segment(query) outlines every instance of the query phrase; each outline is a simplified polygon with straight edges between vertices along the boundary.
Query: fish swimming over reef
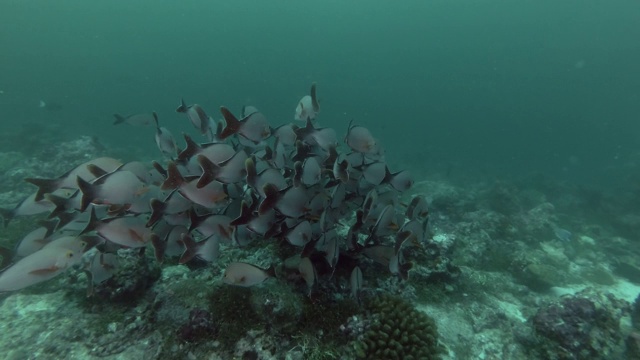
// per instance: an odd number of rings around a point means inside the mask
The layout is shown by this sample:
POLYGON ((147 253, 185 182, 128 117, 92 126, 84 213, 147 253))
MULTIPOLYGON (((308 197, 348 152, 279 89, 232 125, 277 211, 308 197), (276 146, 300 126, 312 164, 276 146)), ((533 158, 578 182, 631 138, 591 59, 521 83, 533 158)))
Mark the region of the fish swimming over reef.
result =
POLYGON ((225 106, 220 107, 222 121, 211 120, 201 105, 182 102, 177 111, 186 115, 204 141, 184 135, 184 145, 179 149, 169 129, 160 126, 156 113, 143 113, 126 117, 116 115, 116 123, 145 126, 155 124, 148 133, 150 141, 155 138, 159 153, 156 161, 123 163, 116 159, 104 157, 86 161, 56 178, 30 178, 25 180, 38 187, 16 207, 0 210, 6 226, 14 217, 47 214, 48 219, 26 234, 14 252, 13 264, 0 273, 0 291, 14 291, 55 277, 71 268, 80 268, 89 275, 91 286, 99 286, 118 270, 118 249, 150 249, 159 263, 171 258, 181 265, 195 261, 214 263, 232 248, 270 244, 281 248, 287 259, 268 260, 275 265, 266 269, 253 265, 254 259, 233 259, 221 276, 225 284, 247 287, 259 285, 274 277, 278 267, 278 281, 289 281, 310 295, 320 289, 335 288, 335 283, 350 284, 343 295, 359 298, 364 282, 372 267, 380 267, 392 276, 408 277, 410 250, 425 241, 428 218, 428 205, 423 195, 415 194, 407 205, 401 200, 414 183, 408 170, 394 168, 386 160, 380 143, 367 128, 353 121, 338 130, 317 124, 320 108, 317 100, 316 85, 312 84, 310 92, 295 105, 295 119, 305 122, 273 126, 255 106, 245 105, 237 117, 225 106), (345 133, 343 141, 338 141, 339 130, 345 133))

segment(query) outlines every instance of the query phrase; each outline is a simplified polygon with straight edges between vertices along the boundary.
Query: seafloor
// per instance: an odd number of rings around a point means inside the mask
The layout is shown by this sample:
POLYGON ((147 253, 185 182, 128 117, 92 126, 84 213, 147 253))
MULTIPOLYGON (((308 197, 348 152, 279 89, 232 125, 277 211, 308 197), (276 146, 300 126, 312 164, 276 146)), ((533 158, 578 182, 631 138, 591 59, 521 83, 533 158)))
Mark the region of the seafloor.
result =
MULTIPOLYGON (((391 276, 388 270, 371 263, 364 273, 364 298, 358 303, 351 297, 348 284, 335 280, 332 293, 320 291, 310 299, 303 281, 271 279, 252 289, 222 284, 221 271, 231 261, 241 259, 265 266, 281 257, 276 246, 259 244, 225 250, 216 264, 177 265, 177 261, 157 264, 150 253, 122 249, 123 267, 114 279, 87 298, 85 273, 74 269, 48 282, 0 297, 0 357, 7 359, 338 359, 377 358, 365 355, 372 345, 391 348, 383 358, 507 359, 639 359, 640 355, 640 239, 640 187, 606 191, 556 182, 543 176, 532 176, 516 181, 485 180, 461 184, 442 175, 425 176, 414 170, 415 184, 408 194, 425 194, 430 206, 429 240, 406 255, 413 266, 406 281, 391 276), (399 341, 388 340, 395 335, 409 340, 426 335, 437 342, 432 354, 414 356, 399 341), (390 308, 398 309, 394 316, 400 317, 384 329, 390 308)), ((34 134, 27 130, 22 134, 5 134, 0 151, 0 204, 9 209, 35 189, 22 181, 27 177, 56 177, 81 162, 100 156, 125 156, 146 160, 144 154, 114 153, 87 136, 60 143, 46 137, 47 130, 34 134)), ((17 217, 0 234, 0 245, 12 248, 41 217, 17 217)))

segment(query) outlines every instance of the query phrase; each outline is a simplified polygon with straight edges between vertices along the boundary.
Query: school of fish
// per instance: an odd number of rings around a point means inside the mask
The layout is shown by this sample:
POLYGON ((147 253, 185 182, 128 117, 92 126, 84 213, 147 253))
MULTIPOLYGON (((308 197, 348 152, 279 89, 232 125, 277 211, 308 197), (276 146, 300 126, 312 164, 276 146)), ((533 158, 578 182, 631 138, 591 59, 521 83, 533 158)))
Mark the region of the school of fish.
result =
MULTIPOLYGON (((157 261, 175 257, 182 265, 196 258, 213 263, 225 248, 245 246, 255 241, 272 242, 298 249, 294 257, 282 260, 286 271, 295 273, 306 282, 310 294, 319 283, 333 276, 338 268, 347 273, 352 295, 357 298, 363 286, 362 261, 372 261, 387 268, 391 274, 406 278, 409 265, 403 256, 407 248, 424 242, 428 218, 427 201, 420 194, 402 203, 401 195, 413 186, 409 171, 392 172, 386 164, 382 148, 367 128, 349 123, 343 141, 339 141, 334 129, 317 127, 316 121, 320 108, 316 95, 316 85, 312 84, 310 92, 299 101, 293 114, 297 123, 272 128, 265 116, 252 106, 245 106, 238 116, 223 106, 220 110, 223 119, 215 120, 198 104, 187 105, 183 99, 176 112, 183 114, 207 142, 198 143, 186 134, 184 148, 179 148, 171 132, 160 126, 156 112, 124 116, 116 114, 114 125, 155 126, 155 140, 164 160, 147 164, 137 161, 125 163, 104 156, 81 164, 55 179, 31 178, 26 180, 38 189, 14 208, 0 210, 6 227, 14 217, 48 213, 46 219, 18 243, 11 256, 11 264, 0 272, 0 292, 15 291, 52 278, 72 267, 80 268, 89 274, 91 284, 99 284, 109 279, 118 268, 117 249, 122 248, 152 248, 157 261)), ((266 269, 238 260, 228 265, 222 276, 225 283, 238 286, 254 286, 278 275, 275 266, 266 269)))

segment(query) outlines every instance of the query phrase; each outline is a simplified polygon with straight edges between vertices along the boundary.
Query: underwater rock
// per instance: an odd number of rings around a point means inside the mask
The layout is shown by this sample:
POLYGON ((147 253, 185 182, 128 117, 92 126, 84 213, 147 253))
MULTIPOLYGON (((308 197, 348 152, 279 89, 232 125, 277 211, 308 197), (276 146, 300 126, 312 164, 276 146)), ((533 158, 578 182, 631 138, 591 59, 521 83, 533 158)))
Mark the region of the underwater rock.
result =
POLYGON ((217 333, 218 329, 211 313, 202 309, 193 309, 190 313, 188 322, 180 327, 177 332, 177 335, 180 340, 187 342, 193 342, 201 340, 209 340, 217 333))
POLYGON ((542 308, 530 319, 536 335, 537 343, 536 351, 540 357, 547 359, 605 359, 620 358, 624 351, 624 340, 623 333, 620 327, 620 319, 627 314, 629 310, 628 303, 609 294, 600 293, 587 288, 576 295, 564 297, 557 302, 542 308))

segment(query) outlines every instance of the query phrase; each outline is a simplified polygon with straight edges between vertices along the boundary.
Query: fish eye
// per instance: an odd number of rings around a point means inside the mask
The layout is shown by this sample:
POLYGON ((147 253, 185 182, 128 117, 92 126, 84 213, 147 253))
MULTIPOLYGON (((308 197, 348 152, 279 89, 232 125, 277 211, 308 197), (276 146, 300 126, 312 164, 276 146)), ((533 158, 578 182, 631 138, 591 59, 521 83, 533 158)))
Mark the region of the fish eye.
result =
POLYGON ((68 253, 67 251, 67 255, 66 253, 67 258, 72 258, 74 256, 73 252, 69 251, 68 253))

